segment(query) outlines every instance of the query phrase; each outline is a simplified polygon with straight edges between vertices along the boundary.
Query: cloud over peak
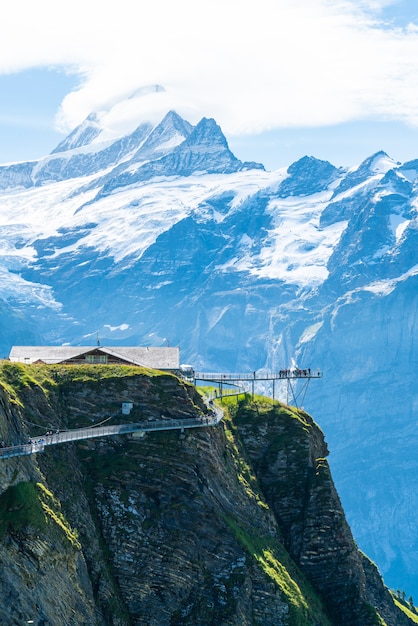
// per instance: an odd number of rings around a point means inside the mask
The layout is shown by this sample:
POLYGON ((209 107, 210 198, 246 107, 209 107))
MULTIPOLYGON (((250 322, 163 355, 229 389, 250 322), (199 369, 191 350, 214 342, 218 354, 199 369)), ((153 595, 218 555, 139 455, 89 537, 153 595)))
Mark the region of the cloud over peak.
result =
POLYGON ((58 8, 54 0, 41 0, 36 4, 16 0, 7 9, 8 17, 0 26, 0 72, 16 72, 29 67, 62 67, 80 77, 79 86, 64 98, 56 120, 62 129, 71 130, 93 111, 98 111, 112 132, 120 132, 126 124, 128 130, 142 119, 159 119, 164 112, 173 109, 194 124, 203 116, 213 116, 228 135, 256 133, 275 128, 328 125, 369 118, 401 120, 418 126, 418 34, 416 25, 405 18, 405 28, 384 19, 385 12, 397 4, 392 0, 330 2, 326 0, 224 0, 196 3, 191 0, 157 0, 142 6, 131 0, 122 0, 110 10, 96 0, 87 3, 76 0, 58 8))

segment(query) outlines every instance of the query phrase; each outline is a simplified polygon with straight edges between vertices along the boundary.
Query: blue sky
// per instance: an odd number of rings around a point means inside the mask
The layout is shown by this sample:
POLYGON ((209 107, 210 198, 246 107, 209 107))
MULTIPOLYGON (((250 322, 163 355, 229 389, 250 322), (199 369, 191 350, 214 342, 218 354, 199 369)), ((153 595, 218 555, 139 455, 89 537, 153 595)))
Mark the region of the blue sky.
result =
POLYGON ((418 158, 418 3, 414 0, 262 0, 211 0, 202 0, 197 11, 195 0, 156 0, 149 6, 140 9, 134 0, 120 0, 117 14, 96 0, 87 3, 75 0, 61 11, 54 0, 17 0, 6 10, 0 25, 0 162, 35 159, 48 153, 93 110, 97 112, 110 137, 132 130, 143 119, 159 120, 170 107, 194 124, 203 116, 215 118, 222 128, 234 153, 241 159, 262 161, 269 170, 284 166, 307 154, 348 167, 382 149, 399 162, 418 158))
POLYGON ((55 117, 63 99, 77 84, 78 80, 75 76, 68 76, 66 73, 42 68, 37 68, 0 76, 0 163, 11 161, 33 159, 43 156, 52 151, 65 135, 56 128, 55 117))

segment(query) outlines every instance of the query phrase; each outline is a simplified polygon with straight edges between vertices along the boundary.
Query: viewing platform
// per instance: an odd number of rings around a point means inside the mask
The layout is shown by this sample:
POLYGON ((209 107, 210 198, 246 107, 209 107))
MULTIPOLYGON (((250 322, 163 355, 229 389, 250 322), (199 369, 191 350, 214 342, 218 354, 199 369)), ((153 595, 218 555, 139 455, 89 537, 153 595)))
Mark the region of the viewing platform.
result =
POLYGON ((318 369, 311 370, 311 368, 303 369, 296 368, 294 369, 279 370, 278 372, 231 373, 218 373, 194 372, 194 379, 200 381, 223 382, 241 382, 245 381, 250 382, 254 380, 259 381, 286 380, 300 379, 321 378, 323 373, 318 369))
POLYGON ((253 371, 252 373, 219 373, 195 372, 191 368, 188 374, 188 380, 196 385, 197 381, 205 383, 212 383, 217 386, 216 396, 220 398, 233 395, 238 396, 242 394, 249 393, 254 398, 256 383, 267 383, 271 385, 271 394, 274 401, 276 398, 276 383, 285 383, 286 387, 286 404, 291 399, 294 405, 298 408, 303 401, 306 394, 308 385, 311 379, 318 379, 322 378, 322 373, 320 369, 304 368, 294 368, 290 369, 282 369, 276 372, 253 371))

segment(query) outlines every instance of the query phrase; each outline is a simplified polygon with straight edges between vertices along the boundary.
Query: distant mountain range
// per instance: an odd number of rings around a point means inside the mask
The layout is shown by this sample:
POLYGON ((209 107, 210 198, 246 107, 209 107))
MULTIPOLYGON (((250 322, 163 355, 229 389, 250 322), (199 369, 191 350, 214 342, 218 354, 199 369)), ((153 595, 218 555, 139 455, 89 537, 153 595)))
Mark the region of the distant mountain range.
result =
MULTIPOLYGON (((308 155, 284 169, 268 173, 261 164, 242 162, 233 155, 219 126, 211 119, 202 119, 195 127, 171 111, 157 126, 144 122, 131 134, 112 141, 104 139, 99 119, 92 114, 49 155, 39 160, 0 166, 1 291, 0 310, 0 354, 6 358, 12 344, 90 344, 97 334, 106 345, 179 345, 183 360, 201 371, 275 371, 292 366, 320 368, 325 376, 311 384, 304 405, 324 430, 331 451, 330 464, 349 522, 360 547, 376 562, 388 585, 418 597, 418 524, 418 459, 415 445, 417 424, 418 262, 418 160, 401 164, 379 151, 356 168, 342 169, 308 155)), ((285 396, 285 388, 275 391, 285 396)))

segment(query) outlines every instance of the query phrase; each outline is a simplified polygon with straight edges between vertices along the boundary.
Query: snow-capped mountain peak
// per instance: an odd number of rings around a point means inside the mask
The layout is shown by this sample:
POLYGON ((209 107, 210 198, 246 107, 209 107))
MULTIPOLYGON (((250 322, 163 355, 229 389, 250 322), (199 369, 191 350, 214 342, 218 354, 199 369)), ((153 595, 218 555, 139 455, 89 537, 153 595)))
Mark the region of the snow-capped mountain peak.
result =
POLYGON ((50 154, 54 154, 63 152, 88 145, 99 136, 102 130, 99 124, 98 118, 95 113, 91 113, 84 122, 72 131, 50 154))

